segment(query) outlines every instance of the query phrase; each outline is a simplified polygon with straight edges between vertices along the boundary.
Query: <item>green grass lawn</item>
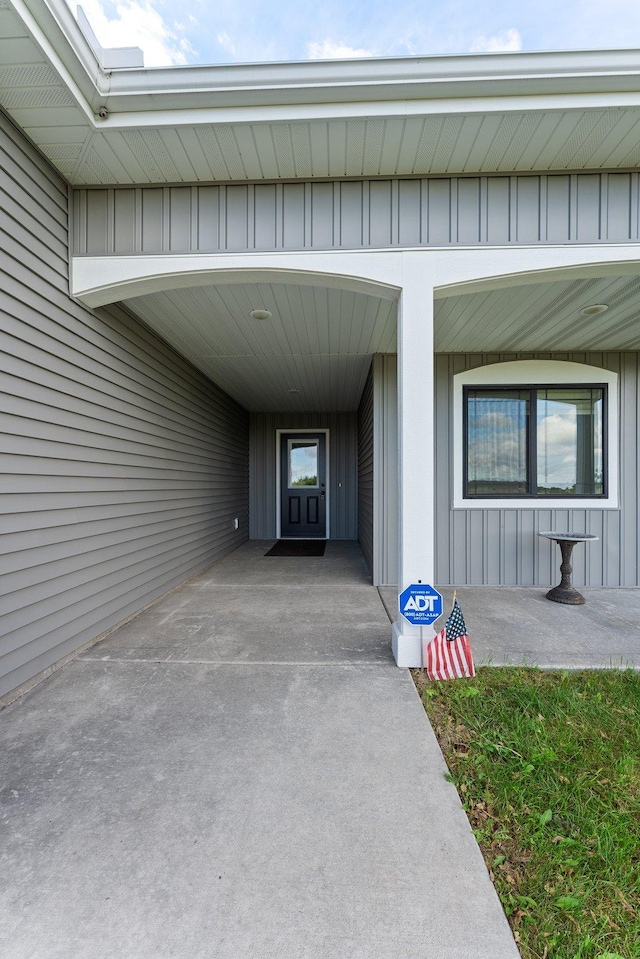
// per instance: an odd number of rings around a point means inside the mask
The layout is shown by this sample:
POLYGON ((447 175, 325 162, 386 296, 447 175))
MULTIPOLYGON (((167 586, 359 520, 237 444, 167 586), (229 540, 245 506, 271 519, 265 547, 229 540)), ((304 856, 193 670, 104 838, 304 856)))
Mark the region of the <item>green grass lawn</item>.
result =
POLYGON ((640 959, 640 674, 629 671, 543 672, 532 668, 481 668, 476 678, 431 684, 419 670, 413 674, 448 765, 524 959, 640 959))

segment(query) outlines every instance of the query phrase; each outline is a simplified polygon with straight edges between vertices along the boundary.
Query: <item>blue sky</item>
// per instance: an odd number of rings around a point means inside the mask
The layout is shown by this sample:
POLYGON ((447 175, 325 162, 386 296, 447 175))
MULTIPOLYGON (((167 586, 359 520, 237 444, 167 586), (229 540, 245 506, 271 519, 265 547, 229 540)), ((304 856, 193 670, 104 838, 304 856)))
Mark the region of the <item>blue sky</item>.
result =
MULTIPOLYGON (((640 48, 640 0, 477 0, 393 0, 305 2, 301 0, 231 0, 224 3, 201 0, 82 0, 82 5, 102 46, 142 46, 147 66, 291 60, 362 56, 395 56, 449 54, 509 50, 526 51, 607 48, 640 48)), ((67 0, 74 13, 77 4, 67 0)))

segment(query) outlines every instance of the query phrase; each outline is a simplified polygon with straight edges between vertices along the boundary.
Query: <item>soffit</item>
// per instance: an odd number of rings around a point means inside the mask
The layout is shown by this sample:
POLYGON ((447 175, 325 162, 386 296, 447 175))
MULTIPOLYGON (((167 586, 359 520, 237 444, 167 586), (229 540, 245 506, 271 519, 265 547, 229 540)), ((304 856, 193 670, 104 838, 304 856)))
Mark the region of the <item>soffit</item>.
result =
POLYGON ((346 291, 280 284, 246 284, 198 287, 136 297, 122 302, 126 308, 161 336, 244 407, 252 411, 357 410, 373 353, 396 351, 396 303, 346 291), (256 308, 267 309, 273 314, 269 320, 255 320, 248 315, 256 308))
POLYGON ((640 277, 625 276, 536 284, 450 297, 436 302, 435 317, 435 345, 438 352, 547 352, 640 350, 640 277), (605 303, 610 307, 606 313, 589 317, 583 316, 580 310, 595 303, 605 303))
POLYGON ((590 53, 521 54, 195 67, 103 72, 61 0, 0 0, 0 103, 72 185, 169 183, 331 177, 445 175, 449 174, 631 168, 640 163, 640 54, 636 51, 594 51, 590 53), (109 112, 105 122, 96 116, 101 105, 109 112))
MULTIPOLYGON (((255 411, 357 410, 373 354, 397 352, 396 303, 371 296, 317 287, 302 287, 289 284, 245 284, 196 287, 140 296, 123 301, 123 305, 247 409, 255 411), (248 316, 256 308, 266 308, 273 314, 269 320, 257 321, 248 316)), ((435 303, 435 347, 437 352, 476 353, 553 353, 640 350, 640 278, 626 276, 533 284, 507 289, 448 297, 435 303), (581 316, 580 309, 598 302, 609 304, 607 313, 591 317, 581 316)))

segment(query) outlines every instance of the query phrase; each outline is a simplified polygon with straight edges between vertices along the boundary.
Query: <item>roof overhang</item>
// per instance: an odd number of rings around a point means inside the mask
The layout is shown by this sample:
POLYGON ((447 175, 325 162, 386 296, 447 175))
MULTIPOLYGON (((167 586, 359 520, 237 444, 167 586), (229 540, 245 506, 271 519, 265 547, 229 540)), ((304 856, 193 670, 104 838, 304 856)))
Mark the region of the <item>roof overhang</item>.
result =
MULTIPOLYGON (((409 137, 433 139, 449 119, 453 125, 446 135, 470 146, 436 165, 401 162, 391 149, 373 174, 382 176, 507 171, 521 169, 514 160, 497 155, 479 166, 473 158, 481 122, 495 120, 480 133, 492 158, 492 140, 499 143, 507 137, 504 120, 517 138, 552 137, 555 151, 539 169, 568 169, 566 146, 579 129, 600 142, 606 132, 611 146, 606 159, 611 168, 629 167, 629 145, 640 122, 640 51, 628 50, 546 53, 516 53, 172 67, 152 69, 129 67, 106 69, 99 59, 104 52, 84 34, 63 0, 0 0, 1 14, 7 25, 0 46, 0 103, 72 183, 172 181, 170 177, 144 173, 144 164, 112 161, 111 154, 121 152, 118 135, 159 131, 162 151, 173 149, 163 130, 185 130, 187 136, 227 126, 232 140, 237 128, 296 125, 288 134, 293 152, 308 153, 317 137, 324 144, 321 124, 346 123, 345 140, 356 133, 348 124, 391 123, 389 138, 398 138, 396 122, 414 124, 409 137), (102 157, 102 171, 84 160, 91 151, 102 157)), ((275 179, 308 176, 304 162, 282 172, 262 169, 259 162, 240 170, 232 161, 227 178, 206 167, 178 173, 177 181, 208 179, 275 179)), ((574 160, 575 169, 601 168, 605 158, 601 150, 574 160)), ((372 175, 356 165, 341 175, 372 175)), ((318 175, 335 175, 329 168, 318 175)))

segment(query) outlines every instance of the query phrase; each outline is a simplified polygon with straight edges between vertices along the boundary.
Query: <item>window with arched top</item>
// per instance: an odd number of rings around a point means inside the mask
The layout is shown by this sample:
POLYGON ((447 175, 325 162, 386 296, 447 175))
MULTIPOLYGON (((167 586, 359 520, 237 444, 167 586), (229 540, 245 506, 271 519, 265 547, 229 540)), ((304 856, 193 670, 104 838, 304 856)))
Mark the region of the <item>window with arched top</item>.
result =
POLYGON ((479 367, 454 375, 454 508, 618 508, 618 374, 585 364, 550 360, 522 360, 479 367))

